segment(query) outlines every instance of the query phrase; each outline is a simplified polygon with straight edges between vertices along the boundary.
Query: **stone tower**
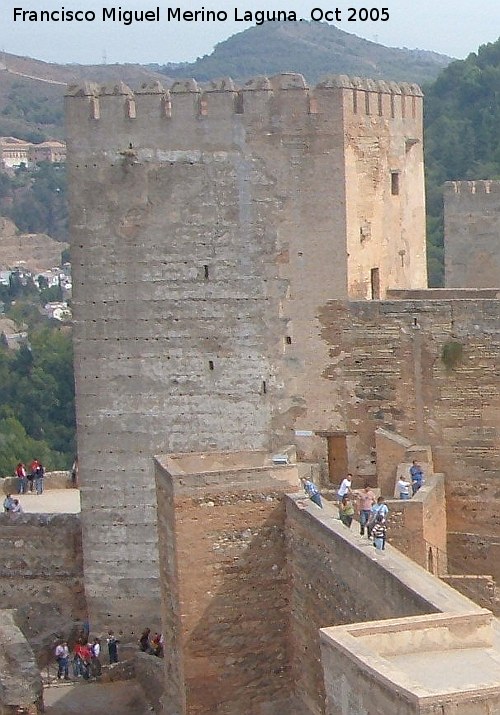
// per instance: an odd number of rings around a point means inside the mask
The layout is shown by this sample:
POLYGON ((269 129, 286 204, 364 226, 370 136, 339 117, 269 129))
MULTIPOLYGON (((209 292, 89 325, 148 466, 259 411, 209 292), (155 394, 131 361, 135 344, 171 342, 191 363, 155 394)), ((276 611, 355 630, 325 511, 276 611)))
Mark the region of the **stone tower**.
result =
POLYGON ((156 83, 133 92, 125 85, 72 87, 67 98, 68 153, 70 185, 78 439, 82 488, 85 571, 91 622, 96 627, 110 625, 132 635, 158 612, 156 519, 152 455, 189 451, 274 449, 293 440, 294 430, 339 427, 338 398, 321 373, 327 348, 321 339, 317 311, 329 299, 378 299, 388 288, 426 287, 422 137, 422 97, 418 86, 335 77, 309 90, 300 74, 254 79, 238 90, 228 78, 202 90, 194 81, 176 82, 169 92, 156 83))
POLYGON ((482 181, 460 181, 446 182, 444 191, 445 265, 445 288, 497 288, 500 280, 500 252, 499 247, 500 225, 500 181, 484 180, 482 181))

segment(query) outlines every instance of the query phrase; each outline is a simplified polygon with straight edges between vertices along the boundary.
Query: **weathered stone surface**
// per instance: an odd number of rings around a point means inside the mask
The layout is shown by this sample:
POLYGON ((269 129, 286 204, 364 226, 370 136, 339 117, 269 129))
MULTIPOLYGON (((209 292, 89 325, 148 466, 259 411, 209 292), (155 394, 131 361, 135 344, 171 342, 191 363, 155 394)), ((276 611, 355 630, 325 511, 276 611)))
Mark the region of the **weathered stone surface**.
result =
POLYGON ((500 230, 500 181, 454 181, 445 183, 444 196, 445 259, 445 284, 447 288, 499 288, 500 264, 500 254, 498 250, 498 237, 500 230))
MULTIPOLYGON (((380 427, 402 434, 414 442, 432 445, 435 470, 446 475, 447 518, 449 531, 480 535, 491 567, 477 564, 478 573, 492 573, 496 577, 500 576, 495 555, 500 519, 498 481, 500 477, 500 397, 498 381, 498 356, 500 352, 500 333, 498 325, 500 301, 491 299, 407 300, 396 301, 344 303, 331 301, 321 311, 322 336, 330 348, 330 359, 325 365, 323 374, 339 393, 346 429, 356 431, 352 459, 356 466, 371 462, 375 430, 380 427), (451 342, 461 345, 461 358, 455 366, 447 366, 443 358, 444 346, 451 342)), ((448 545, 454 562, 462 562, 462 568, 452 568, 454 573, 476 571, 465 563, 470 550, 465 547, 460 556, 458 544, 465 546, 467 540, 459 539, 448 545)))
POLYGON ((15 611, 0 610, 0 712, 4 715, 21 712, 37 714, 42 711, 42 683, 33 652, 26 639, 17 625, 15 611))
MULTIPOLYGON (((231 84, 203 94, 194 81, 176 83, 169 96, 116 87, 98 96, 92 88, 72 89, 67 104, 78 435, 88 602, 93 623, 118 622, 134 638, 151 612, 158 611, 159 587, 151 582, 142 608, 128 597, 132 591, 143 594, 144 578, 158 578, 157 550, 147 537, 156 530, 154 513, 135 511, 136 504, 153 505, 151 454, 204 449, 271 449, 290 440, 290 430, 342 428, 337 406, 340 393, 321 377, 329 348, 319 336, 318 307, 332 297, 367 298, 385 294, 386 288, 426 286, 422 142, 422 99, 419 87, 333 80, 315 88, 307 88, 300 75, 286 74, 247 83, 236 96, 231 84), (117 510, 126 511, 125 536, 115 540, 113 528, 99 545, 88 540, 96 515, 117 510), (128 532, 131 524, 143 524, 144 539, 128 532), (148 559, 136 559, 137 548, 148 552, 148 559)), ((303 447, 305 458, 324 458, 325 444, 318 437, 303 447)))
POLYGON ((54 639, 58 636, 69 637, 74 627, 74 622, 83 620, 86 612, 83 588, 83 572, 81 538, 81 526, 79 516, 56 514, 50 515, 20 514, 14 520, 10 514, 0 514, 0 548, 2 555, 0 567, 0 599, 4 607, 18 609, 18 622, 34 650, 40 665, 53 658, 52 650, 54 639))
POLYGON ((165 630, 165 704, 168 712, 219 712, 231 715, 266 713, 278 715, 290 712, 293 685, 290 679, 290 658, 288 643, 290 582, 285 547, 285 525, 284 492, 296 490, 299 486, 296 465, 277 467, 270 464, 250 468, 244 463, 256 455, 240 453, 240 471, 232 453, 226 456, 232 464, 224 470, 221 454, 213 470, 206 466, 212 455, 180 455, 177 464, 192 464, 191 471, 175 468, 176 459, 158 458, 157 474, 160 549, 164 602, 163 623, 165 630))

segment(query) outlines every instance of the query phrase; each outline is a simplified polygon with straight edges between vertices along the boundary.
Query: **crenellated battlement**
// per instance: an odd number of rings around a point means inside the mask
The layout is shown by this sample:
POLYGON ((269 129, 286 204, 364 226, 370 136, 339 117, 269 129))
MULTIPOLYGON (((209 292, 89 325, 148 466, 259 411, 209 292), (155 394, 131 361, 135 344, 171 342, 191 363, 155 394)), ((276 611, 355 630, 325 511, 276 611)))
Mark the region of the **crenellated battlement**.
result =
POLYGON ((168 89, 157 81, 143 84, 134 90, 122 82, 104 85, 89 82, 69 87, 66 96, 69 134, 83 129, 82 122, 89 120, 96 123, 119 119, 129 122, 140 122, 145 117, 149 120, 179 120, 183 122, 228 118, 232 115, 247 115, 251 118, 260 115, 263 121, 272 116, 274 124, 281 114, 287 121, 292 116, 295 122, 310 115, 332 116, 332 108, 357 121, 363 121, 363 117, 394 119, 417 123, 421 121, 423 91, 415 84, 389 82, 342 75, 329 77, 313 87, 309 87, 301 73, 284 73, 271 77, 262 76, 253 78, 238 87, 230 77, 200 85, 193 79, 177 80, 168 89))
POLYGON ((498 196, 500 193, 500 181, 490 180, 463 180, 461 181, 449 181, 444 183, 444 192, 447 196, 460 195, 479 195, 481 196, 490 195, 498 196))

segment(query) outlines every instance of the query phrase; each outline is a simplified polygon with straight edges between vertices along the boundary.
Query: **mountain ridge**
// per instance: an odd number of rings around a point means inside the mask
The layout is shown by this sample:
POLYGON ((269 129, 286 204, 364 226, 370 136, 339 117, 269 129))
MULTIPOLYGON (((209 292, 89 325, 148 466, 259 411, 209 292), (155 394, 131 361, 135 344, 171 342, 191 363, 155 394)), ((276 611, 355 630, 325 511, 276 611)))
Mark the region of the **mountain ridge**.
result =
POLYGON ((380 79, 425 83, 433 80, 454 59, 435 52, 419 49, 391 48, 344 31, 332 25, 320 22, 297 21, 293 22, 270 22, 242 31, 217 44, 211 54, 205 55, 190 63, 172 63, 148 66, 176 78, 192 76, 199 81, 207 81, 216 77, 229 75, 238 80, 244 80, 260 74, 275 74, 287 70, 299 72, 312 82, 319 81, 322 77, 333 74, 345 74, 380 79))

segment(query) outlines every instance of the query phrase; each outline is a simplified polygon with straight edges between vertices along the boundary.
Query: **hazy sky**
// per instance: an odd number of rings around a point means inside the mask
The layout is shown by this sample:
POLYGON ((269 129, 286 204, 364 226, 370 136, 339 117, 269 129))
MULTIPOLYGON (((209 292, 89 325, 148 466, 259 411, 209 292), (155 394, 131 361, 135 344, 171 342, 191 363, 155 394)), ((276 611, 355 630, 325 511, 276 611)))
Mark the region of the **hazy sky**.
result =
POLYGON ((316 0, 265 0, 210 0, 198 3, 188 0, 182 5, 160 0, 125 0, 114 5, 102 0, 0 0, 0 49, 7 52, 62 63, 101 63, 105 57, 107 62, 158 63, 189 61, 211 52, 215 44, 255 23, 235 20, 235 10, 241 19, 245 12, 261 9, 295 11, 298 18, 310 19, 310 12, 316 7, 316 18, 323 12, 340 10, 340 22, 334 22, 340 29, 389 46, 427 49, 462 58, 482 44, 494 41, 500 36, 500 0, 383 0, 378 3, 373 0, 346 1, 335 4, 316 0), (87 13, 87 22, 30 21, 14 20, 15 7, 20 11, 82 11, 87 13), (115 19, 102 20, 103 8, 126 10, 159 10, 159 21, 134 23, 127 26, 115 19), (227 13, 227 19, 211 22, 168 19, 168 10, 180 7, 181 11, 214 10, 227 13), (348 21, 349 7, 356 8, 388 9, 388 21, 348 21), (90 21, 93 12, 96 20, 90 21))

